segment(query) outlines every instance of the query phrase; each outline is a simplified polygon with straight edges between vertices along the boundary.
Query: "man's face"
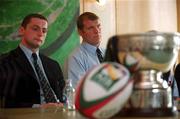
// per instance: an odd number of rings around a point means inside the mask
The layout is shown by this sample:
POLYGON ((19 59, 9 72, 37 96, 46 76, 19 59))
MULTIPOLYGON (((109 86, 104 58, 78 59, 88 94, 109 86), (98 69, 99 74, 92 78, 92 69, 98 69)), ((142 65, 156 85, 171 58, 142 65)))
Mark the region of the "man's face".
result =
POLYGON ((37 18, 32 18, 25 28, 21 26, 20 31, 20 33, 22 37, 22 43, 28 48, 34 50, 38 49, 44 42, 46 37, 48 24, 46 20, 41 19, 37 18))
POLYGON ((82 30, 79 30, 79 34, 82 36, 83 40, 92 45, 97 46, 100 44, 101 38, 101 27, 99 21, 100 20, 92 20, 94 21, 87 19, 85 19, 83 23, 84 26, 82 30))

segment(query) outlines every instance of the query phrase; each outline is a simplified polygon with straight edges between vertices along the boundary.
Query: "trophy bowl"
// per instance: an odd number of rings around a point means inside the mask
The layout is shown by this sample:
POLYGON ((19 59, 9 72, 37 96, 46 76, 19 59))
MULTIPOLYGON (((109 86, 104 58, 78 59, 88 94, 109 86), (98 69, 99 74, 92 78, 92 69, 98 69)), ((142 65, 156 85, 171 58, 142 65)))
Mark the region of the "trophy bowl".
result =
POLYGON ((109 50, 110 51, 106 52, 105 60, 112 60, 116 61, 126 66, 131 70, 129 71, 135 71, 140 69, 144 70, 148 69, 146 70, 152 69, 160 71, 165 72, 169 71, 173 66, 176 60, 177 60, 178 52, 180 41, 180 34, 178 33, 168 33, 152 32, 148 32, 146 33, 136 34, 132 34, 118 35, 114 36, 109 40, 107 50, 109 50), (106 53, 112 53, 109 55, 113 55, 115 56, 110 56, 106 53), (112 57, 116 58, 112 59, 112 57))
POLYGON ((132 94, 124 108, 120 111, 119 115, 124 116, 145 116, 149 117, 156 116, 171 116, 176 115, 177 111, 173 103, 172 92, 171 88, 166 81, 161 78, 162 73, 169 71, 174 65, 176 61, 178 56, 178 52, 180 44, 180 33, 165 33, 152 31, 150 32, 135 34, 131 34, 117 35, 110 38, 108 42, 105 57, 105 61, 110 61, 117 62, 124 65, 128 68, 132 75, 132 80, 134 80, 134 89, 132 94))

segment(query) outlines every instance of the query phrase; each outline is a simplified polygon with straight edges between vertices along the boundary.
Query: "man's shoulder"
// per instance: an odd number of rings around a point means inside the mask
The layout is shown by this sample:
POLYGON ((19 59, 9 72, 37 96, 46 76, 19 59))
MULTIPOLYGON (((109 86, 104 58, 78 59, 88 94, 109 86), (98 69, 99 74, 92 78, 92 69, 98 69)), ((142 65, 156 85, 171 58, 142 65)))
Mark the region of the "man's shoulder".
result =
POLYGON ((5 59, 10 56, 8 55, 10 54, 9 51, 8 53, 4 53, 0 55, 0 60, 5 59))
POLYGON ((44 59, 42 60, 54 61, 53 59, 48 56, 41 53, 38 55, 42 58, 44 59))
POLYGON ((180 69, 180 63, 176 65, 175 71, 178 71, 179 73, 180 69))
POLYGON ((57 63, 57 61, 53 59, 46 55, 40 53, 40 56, 41 60, 46 61, 44 62, 57 63))
POLYGON ((85 55, 86 53, 85 49, 80 45, 81 46, 76 47, 72 53, 71 52, 70 57, 80 57, 85 55))
POLYGON ((11 51, 4 53, 0 55, 0 61, 4 61, 9 60, 14 58, 11 57, 17 57, 13 55, 15 55, 15 50, 11 50, 11 51))

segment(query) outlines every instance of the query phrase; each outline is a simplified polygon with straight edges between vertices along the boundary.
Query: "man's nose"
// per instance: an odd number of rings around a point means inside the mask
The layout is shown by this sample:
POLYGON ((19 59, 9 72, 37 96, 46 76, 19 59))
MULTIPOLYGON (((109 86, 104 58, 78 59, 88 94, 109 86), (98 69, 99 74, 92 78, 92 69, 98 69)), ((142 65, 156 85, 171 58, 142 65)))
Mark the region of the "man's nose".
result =
POLYGON ((100 32, 100 28, 96 27, 95 27, 94 31, 95 33, 99 33, 100 32))
POLYGON ((39 30, 38 33, 39 36, 43 36, 43 34, 44 34, 42 30, 39 30))

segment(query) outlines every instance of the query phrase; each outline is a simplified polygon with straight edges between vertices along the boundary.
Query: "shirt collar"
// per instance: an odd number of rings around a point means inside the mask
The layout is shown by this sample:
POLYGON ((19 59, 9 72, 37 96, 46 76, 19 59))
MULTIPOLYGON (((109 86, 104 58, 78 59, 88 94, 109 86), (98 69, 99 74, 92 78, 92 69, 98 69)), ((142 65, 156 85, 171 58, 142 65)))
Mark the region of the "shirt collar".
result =
MULTIPOLYGON (((19 45, 19 46, 23 51, 28 59, 31 59, 32 55, 33 52, 28 48, 22 44, 19 45)), ((39 60, 39 49, 36 53, 39 60)))
POLYGON ((96 52, 97 46, 92 45, 86 42, 82 42, 82 47, 84 47, 87 51, 92 53, 95 54, 96 54, 96 52))

